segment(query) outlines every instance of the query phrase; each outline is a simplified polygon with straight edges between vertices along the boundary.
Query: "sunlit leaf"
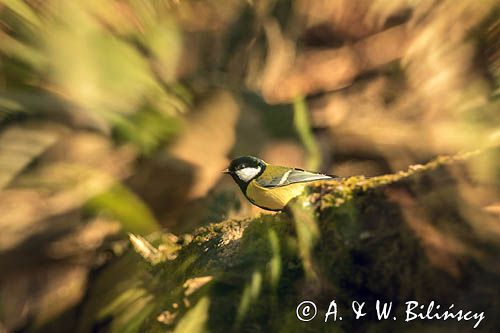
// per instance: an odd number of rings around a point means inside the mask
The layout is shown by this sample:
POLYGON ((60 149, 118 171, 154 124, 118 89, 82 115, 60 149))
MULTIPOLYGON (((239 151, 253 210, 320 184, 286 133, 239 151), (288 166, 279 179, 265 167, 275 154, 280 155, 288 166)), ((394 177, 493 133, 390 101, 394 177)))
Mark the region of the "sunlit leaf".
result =
POLYGON ((184 315, 175 328, 174 333, 185 333, 183 332, 201 333, 206 332, 206 323, 208 318, 208 314, 210 303, 209 297, 204 297, 198 301, 197 304, 184 315))
POLYGON ((108 190, 90 199, 86 206, 91 211, 95 213, 100 213, 108 215, 116 219, 122 223, 123 231, 143 235, 148 234, 158 229, 158 224, 155 218, 149 209, 137 196, 124 186, 118 184, 108 190))

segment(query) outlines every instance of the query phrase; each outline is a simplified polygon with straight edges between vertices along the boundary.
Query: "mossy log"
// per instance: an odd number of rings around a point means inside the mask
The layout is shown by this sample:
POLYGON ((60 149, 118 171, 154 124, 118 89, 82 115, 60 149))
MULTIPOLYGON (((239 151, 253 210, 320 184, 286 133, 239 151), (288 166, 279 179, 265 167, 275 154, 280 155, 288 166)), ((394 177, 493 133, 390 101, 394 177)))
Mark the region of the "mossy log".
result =
POLYGON ((476 320, 421 320, 405 321, 405 303, 412 300, 426 305, 433 301, 444 310, 454 303, 454 310, 484 312, 485 317, 477 327, 478 331, 500 331, 500 228, 498 207, 500 188, 499 148, 484 151, 439 158, 427 164, 415 166, 404 172, 372 178, 352 177, 337 183, 316 183, 289 204, 285 211, 240 221, 227 221, 200 228, 193 235, 179 237, 166 233, 145 238, 131 236, 134 247, 99 272, 75 322, 79 332, 320 332, 427 332, 448 329, 458 332, 472 331, 476 320), (296 307, 305 300, 313 301, 317 307, 317 316, 309 322, 298 321, 296 307), (378 320, 375 309, 376 300, 393 303, 393 313, 388 320, 378 320), (336 302, 341 320, 333 321, 332 315, 325 324, 325 315, 332 300, 336 302), (365 302, 365 316, 356 320, 351 307, 352 301, 365 302))

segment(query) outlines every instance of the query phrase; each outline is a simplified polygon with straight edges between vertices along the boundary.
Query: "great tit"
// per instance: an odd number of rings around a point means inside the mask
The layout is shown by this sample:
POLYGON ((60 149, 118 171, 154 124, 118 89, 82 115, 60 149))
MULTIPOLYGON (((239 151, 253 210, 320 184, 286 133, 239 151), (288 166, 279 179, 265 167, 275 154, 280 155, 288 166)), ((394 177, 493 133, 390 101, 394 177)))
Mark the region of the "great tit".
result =
POLYGON ((222 172, 230 174, 236 183, 238 184, 246 198, 253 204, 259 207, 267 210, 276 211, 282 210, 291 199, 301 194, 308 182, 323 180, 332 180, 339 179, 339 177, 306 171, 302 169, 271 165, 258 158, 251 156, 244 156, 233 159, 228 168, 222 172))

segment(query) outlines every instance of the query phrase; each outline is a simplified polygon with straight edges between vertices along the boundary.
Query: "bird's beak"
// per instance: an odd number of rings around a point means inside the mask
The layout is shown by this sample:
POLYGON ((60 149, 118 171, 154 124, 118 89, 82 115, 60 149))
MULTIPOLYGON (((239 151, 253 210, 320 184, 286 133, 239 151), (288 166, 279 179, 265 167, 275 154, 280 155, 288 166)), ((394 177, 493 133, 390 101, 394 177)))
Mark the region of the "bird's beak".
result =
POLYGON ((222 169, 222 173, 227 174, 231 173, 230 172, 228 168, 227 168, 223 170, 222 169))

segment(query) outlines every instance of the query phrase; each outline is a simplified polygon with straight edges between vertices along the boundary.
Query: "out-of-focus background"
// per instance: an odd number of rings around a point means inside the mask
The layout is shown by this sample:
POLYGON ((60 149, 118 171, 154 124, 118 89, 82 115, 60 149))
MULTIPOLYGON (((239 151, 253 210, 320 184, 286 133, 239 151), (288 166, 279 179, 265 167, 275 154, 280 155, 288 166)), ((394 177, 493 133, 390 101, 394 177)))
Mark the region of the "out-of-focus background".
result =
MULTIPOLYGON (((343 176, 358 175, 372 176, 406 169, 411 164, 425 162, 439 155, 472 150, 500 143, 500 9, 498 1, 454 0, 441 1, 425 0, 294 0, 225 0, 0 0, 0 332, 11 332, 43 324, 77 305, 85 294, 90 274, 127 247, 126 232, 145 235, 161 229, 178 234, 189 233, 200 225, 251 216, 260 211, 247 203, 232 180, 220 174, 233 156, 256 155, 271 163, 314 169, 343 176)), ((482 172, 490 172, 484 164, 482 172)))

